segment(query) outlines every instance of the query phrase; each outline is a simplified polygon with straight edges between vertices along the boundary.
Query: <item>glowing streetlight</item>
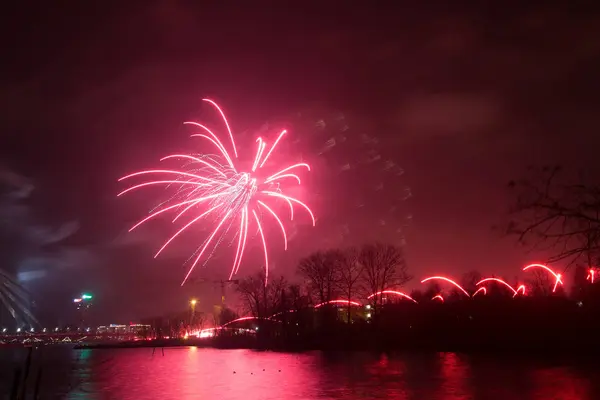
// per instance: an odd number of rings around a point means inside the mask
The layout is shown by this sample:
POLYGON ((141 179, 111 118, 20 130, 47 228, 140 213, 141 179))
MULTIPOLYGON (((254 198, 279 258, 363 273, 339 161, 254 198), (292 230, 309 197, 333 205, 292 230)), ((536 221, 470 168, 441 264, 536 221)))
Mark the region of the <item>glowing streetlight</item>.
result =
POLYGON ((191 309, 190 318, 189 324, 192 325, 195 319, 195 309, 197 302, 197 300, 195 299, 191 299, 190 302, 191 309))

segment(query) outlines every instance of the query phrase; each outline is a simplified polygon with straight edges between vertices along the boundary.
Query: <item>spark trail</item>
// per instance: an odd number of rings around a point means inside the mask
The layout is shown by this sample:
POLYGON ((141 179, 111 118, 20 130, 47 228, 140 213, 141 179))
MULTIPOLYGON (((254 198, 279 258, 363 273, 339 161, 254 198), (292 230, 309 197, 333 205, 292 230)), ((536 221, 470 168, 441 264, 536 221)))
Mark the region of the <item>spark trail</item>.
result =
POLYGON ((290 184, 301 185, 298 173, 305 169, 310 171, 310 166, 305 163, 278 166, 266 163, 287 131, 281 131, 271 146, 260 136, 256 141, 256 151, 250 159, 254 162, 249 170, 241 168, 238 157, 246 158, 244 153, 238 153, 230 125, 221 108, 211 99, 202 99, 216 109, 226 128, 233 156, 216 134, 205 125, 195 122, 184 123, 200 130, 191 137, 202 139, 215 150, 216 154, 191 155, 187 154, 174 154, 164 157, 159 161, 180 160, 185 162, 183 168, 142 170, 122 177, 119 181, 141 178, 145 180, 122 191, 119 196, 138 189, 163 185, 174 192, 172 196, 131 228, 130 232, 146 222, 168 212, 176 213, 171 223, 187 218, 182 227, 163 244, 156 254, 155 259, 177 237, 201 222, 213 227, 211 232, 198 248, 197 254, 181 285, 185 283, 198 264, 206 264, 214 251, 229 234, 236 248, 230 272, 229 279, 239 270, 249 237, 249 231, 255 230, 263 248, 265 271, 267 278, 269 267, 267 242, 265 232, 266 225, 275 222, 282 234, 284 251, 288 246, 286 230, 282 219, 277 213, 276 203, 286 204, 289 209, 290 220, 294 219, 294 206, 298 205, 308 213, 314 227, 316 220, 311 209, 302 201, 285 193, 290 184))

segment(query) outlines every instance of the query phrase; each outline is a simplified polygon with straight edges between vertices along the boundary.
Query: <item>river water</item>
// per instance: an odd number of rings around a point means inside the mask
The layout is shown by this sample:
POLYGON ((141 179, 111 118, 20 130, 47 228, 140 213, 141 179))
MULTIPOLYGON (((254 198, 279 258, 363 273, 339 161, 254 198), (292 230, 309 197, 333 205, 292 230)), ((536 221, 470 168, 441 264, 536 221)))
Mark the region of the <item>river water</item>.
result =
MULTIPOLYGON (((345 399, 352 400, 375 399, 411 399, 418 400, 441 399, 478 399, 489 400, 536 399, 545 400, 558 399, 571 400, 600 399, 600 368, 593 365, 569 362, 553 363, 507 357, 471 356, 453 353, 405 353, 390 355, 367 353, 282 353, 245 350, 220 350, 191 347, 166 348, 163 355, 159 348, 153 356, 153 349, 78 350, 58 346, 33 351, 29 395, 33 394, 34 383, 40 366, 42 371, 40 381, 41 399, 109 399, 113 400, 176 399, 254 400, 345 399)), ((7 400, 15 368, 23 365, 26 353, 24 349, 0 349, 0 392, 7 400)))

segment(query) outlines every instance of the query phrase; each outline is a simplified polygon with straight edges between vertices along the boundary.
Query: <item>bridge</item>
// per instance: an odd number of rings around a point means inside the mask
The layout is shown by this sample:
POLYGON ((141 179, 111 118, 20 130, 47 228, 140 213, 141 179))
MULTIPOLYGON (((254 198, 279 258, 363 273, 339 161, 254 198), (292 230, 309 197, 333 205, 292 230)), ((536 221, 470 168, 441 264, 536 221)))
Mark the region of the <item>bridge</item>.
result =
POLYGON ((5 334, 0 334, 0 346, 9 345, 20 345, 37 344, 42 345, 49 344, 72 343, 106 342, 111 341, 125 341, 144 340, 138 333, 110 332, 75 332, 52 332, 5 334))

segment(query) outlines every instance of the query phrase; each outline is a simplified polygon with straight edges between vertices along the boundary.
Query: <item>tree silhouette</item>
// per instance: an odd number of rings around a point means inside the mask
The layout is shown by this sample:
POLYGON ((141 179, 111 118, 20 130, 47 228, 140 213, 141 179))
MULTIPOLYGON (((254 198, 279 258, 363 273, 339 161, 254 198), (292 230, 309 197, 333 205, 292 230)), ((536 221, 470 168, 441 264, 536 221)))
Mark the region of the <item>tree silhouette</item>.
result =
POLYGON ((298 267, 298 272, 305 278, 309 292, 312 296, 317 298, 318 303, 324 303, 333 300, 339 286, 340 268, 340 262, 343 257, 340 251, 336 250, 330 250, 325 252, 319 251, 311 254, 307 257, 300 260, 298 267))
POLYGON ((472 294, 481 286, 477 286, 477 283, 482 280, 482 276, 480 272, 473 270, 467 272, 462 275, 461 280, 461 286, 468 292, 472 294))
MULTIPOLYGON (((402 286, 411 280, 412 276, 408 274, 407 267, 401 247, 389 244, 376 243, 364 245, 360 250, 358 257, 358 261, 364 269, 362 280, 365 288, 371 293, 376 293, 384 290, 398 288, 402 286)), ((373 302, 376 310, 381 301, 381 295, 373 296, 373 302)))
POLYGON ((554 252, 547 261, 569 260, 568 266, 580 259, 585 259, 589 266, 600 248, 600 185, 581 183, 585 180, 582 176, 578 177, 581 182, 574 184, 566 184, 558 182, 560 167, 546 167, 534 170, 531 178, 510 182, 509 186, 516 194, 516 199, 510 210, 512 217, 506 229, 506 233, 516 235, 519 242, 533 249, 541 249, 554 252))
MULTIPOLYGON (((353 300, 354 297, 358 292, 360 281, 363 277, 363 273, 365 269, 363 264, 359 262, 359 253, 357 249, 352 247, 345 250, 338 255, 342 258, 339 261, 339 278, 337 283, 339 291, 343 294, 346 299, 353 300)), ((347 322, 351 323, 351 307, 347 307, 347 322)))
POLYGON ((239 283, 236 289, 240 296, 245 309, 253 316, 259 318, 266 318, 280 311, 281 306, 282 294, 287 284, 283 277, 276 279, 271 279, 265 284, 266 278, 263 270, 259 272, 243 279, 239 283))

